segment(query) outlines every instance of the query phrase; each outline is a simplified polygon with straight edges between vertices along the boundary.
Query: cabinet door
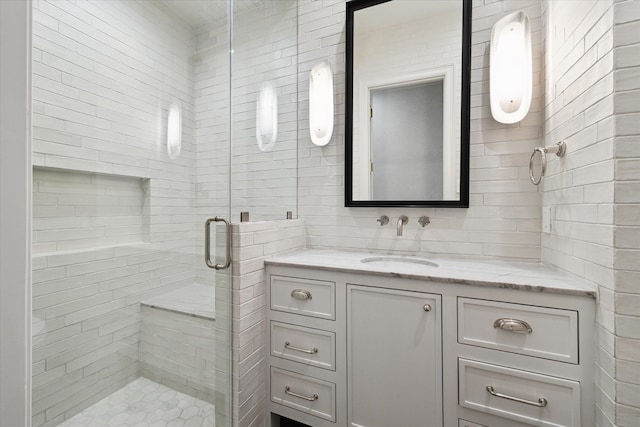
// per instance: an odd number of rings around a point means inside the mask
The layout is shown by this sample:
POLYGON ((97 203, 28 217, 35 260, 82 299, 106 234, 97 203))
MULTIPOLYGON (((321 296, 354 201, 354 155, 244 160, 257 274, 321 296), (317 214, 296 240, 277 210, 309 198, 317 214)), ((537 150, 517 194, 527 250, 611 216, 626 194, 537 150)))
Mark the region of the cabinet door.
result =
POLYGON ((442 356, 440 295, 348 285, 347 290, 347 317, 349 426, 386 427, 392 426, 415 427, 443 427, 442 392, 442 356))

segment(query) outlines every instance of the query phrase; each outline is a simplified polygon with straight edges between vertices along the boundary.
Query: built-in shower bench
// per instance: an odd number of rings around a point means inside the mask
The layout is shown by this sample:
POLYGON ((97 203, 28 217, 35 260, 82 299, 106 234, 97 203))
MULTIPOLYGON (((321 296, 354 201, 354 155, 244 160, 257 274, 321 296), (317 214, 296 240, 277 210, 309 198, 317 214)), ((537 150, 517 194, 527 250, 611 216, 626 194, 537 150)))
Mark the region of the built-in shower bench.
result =
POLYGON ((209 402, 214 402, 215 384, 215 358, 216 354, 215 339, 215 291, 213 286, 196 283, 141 301, 141 322, 140 355, 142 376, 187 394, 209 402))
POLYGON ((142 306, 174 312, 206 319, 215 320, 215 287, 210 285, 206 285, 196 283, 147 299, 141 302, 142 306))

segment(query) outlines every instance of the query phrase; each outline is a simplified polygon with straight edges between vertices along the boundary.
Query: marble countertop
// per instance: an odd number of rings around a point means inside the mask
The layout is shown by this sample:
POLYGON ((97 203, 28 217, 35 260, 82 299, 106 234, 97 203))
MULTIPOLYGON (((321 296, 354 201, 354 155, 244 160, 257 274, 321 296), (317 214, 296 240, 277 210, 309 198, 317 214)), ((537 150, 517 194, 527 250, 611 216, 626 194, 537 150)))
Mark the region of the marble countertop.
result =
POLYGON ((598 290, 592 285, 539 263, 532 263, 486 260, 451 259, 435 257, 430 258, 389 255, 371 253, 316 249, 308 249, 302 251, 281 255, 264 261, 268 265, 294 267, 303 267, 354 273, 364 273, 383 276, 490 287, 507 288, 539 292, 586 296, 595 298, 598 290), (400 262, 396 261, 370 262, 362 262, 363 259, 380 257, 401 258, 400 262), (424 261, 435 263, 437 267, 420 264, 424 261))

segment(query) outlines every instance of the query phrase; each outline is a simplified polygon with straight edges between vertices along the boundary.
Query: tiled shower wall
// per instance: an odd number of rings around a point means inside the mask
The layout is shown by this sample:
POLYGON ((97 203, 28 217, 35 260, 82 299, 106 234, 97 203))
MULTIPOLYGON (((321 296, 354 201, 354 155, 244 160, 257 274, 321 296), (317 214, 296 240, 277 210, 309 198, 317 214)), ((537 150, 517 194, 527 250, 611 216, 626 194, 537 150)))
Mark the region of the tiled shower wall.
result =
MULTIPOLYGON (((229 56, 229 37, 227 23, 216 22, 196 28, 196 53, 194 57, 195 130, 197 141, 196 203, 198 220, 225 212, 230 201, 232 209, 230 220, 240 222, 240 211, 249 211, 251 222, 286 218, 286 211, 296 212, 297 142, 297 125, 296 121, 297 95, 296 71, 297 67, 297 0, 283 0, 271 2, 256 2, 234 14, 233 27, 233 53, 229 56), (277 139, 273 148, 266 152, 260 151, 256 142, 256 101, 263 82, 272 82, 278 97, 277 120, 277 139), (231 126, 228 121, 230 108, 232 113, 231 126), (231 82, 228 68, 231 59, 231 82), (229 194, 229 178, 231 182, 231 194, 229 194), (233 141, 230 147, 229 138, 233 141)), ((202 263, 197 263, 200 275, 209 273, 202 263)), ((197 235, 199 249, 203 244, 202 235, 197 235)))
POLYGON ((297 89, 296 73, 297 61, 296 30, 297 9, 295 0, 284 0, 275 2, 256 2, 254 6, 234 14, 233 31, 233 53, 229 56, 229 35, 227 26, 214 23, 197 28, 194 62, 194 91, 196 110, 195 128, 198 143, 197 170, 197 203, 204 215, 219 206, 226 206, 230 199, 233 210, 231 219, 236 222, 240 220, 240 211, 249 211, 253 220, 285 219, 286 211, 296 211, 297 125, 296 121, 297 89), (260 151, 256 142, 256 101, 263 82, 271 82, 278 96, 277 119, 277 139, 273 148, 266 152, 260 151), (231 167, 231 195, 229 200, 228 188, 230 163, 231 167), (230 128, 228 118, 230 108, 232 112, 232 123, 230 128), (229 151, 229 137, 233 140, 231 155, 229 151), (230 82, 228 68, 229 59, 232 67, 230 82), (230 104, 229 93, 234 95, 230 104))
POLYGON ((34 216, 33 302, 34 306, 33 401, 33 426, 54 425, 87 407, 138 376, 139 302, 144 299, 194 281, 193 168, 194 149, 190 57, 194 43, 190 29, 175 23, 175 18, 148 2, 113 1, 71 2, 36 0, 33 13, 33 110, 34 216), (172 100, 180 100, 183 113, 182 151, 178 159, 169 160, 165 142, 167 110, 172 100))
MULTIPOLYGON (((201 26, 195 30, 195 53, 193 57, 194 101, 195 109, 194 116, 195 138, 200 143, 196 146, 197 154, 194 159, 196 188, 194 204, 197 223, 204 224, 206 218, 226 215, 230 198, 229 192, 230 126, 229 116, 230 108, 229 39, 229 29, 226 20, 219 22, 215 22, 208 26, 201 26)), ((196 262, 197 278, 198 283, 205 283, 212 271, 198 258, 196 262)), ((204 243, 203 232, 195 235, 197 253, 203 253, 204 243)), ((224 236, 216 233, 216 242, 219 247, 224 244, 224 236)), ((222 225, 217 230, 222 233, 222 225)))
POLYGON ((297 147, 297 96, 298 84, 296 76, 298 55, 297 42, 297 0, 259 1, 255 7, 235 15, 233 25, 232 85, 232 127, 231 192, 232 219, 239 219, 239 211, 251 211, 251 220, 258 221, 285 219, 287 210, 296 213, 297 147), (257 98, 262 86, 267 83, 272 84, 277 95, 277 135, 274 147, 269 151, 261 152, 256 141, 257 107, 257 98))
MULTIPOLYGON (((35 0, 34 61, 34 163, 36 167, 35 239, 40 254, 34 260, 35 324, 45 326, 36 335, 34 374, 34 425, 54 425, 140 375, 136 351, 140 335, 140 301, 191 282, 211 283, 213 274, 202 263, 203 218, 227 213, 229 202, 229 163, 233 164, 233 221, 238 222, 240 210, 250 210, 253 220, 284 218, 287 210, 296 211, 297 1, 239 3, 235 17, 232 88, 237 97, 230 103, 228 22, 225 16, 205 27, 191 28, 157 2, 66 2, 35 0), (262 81, 272 81, 279 96, 278 142, 272 152, 260 153, 255 142, 256 96, 262 81), (182 151, 178 159, 169 159, 164 146, 168 105, 178 99, 183 111, 182 151), (233 127, 229 124, 229 107, 233 106, 233 127), (234 138, 232 159, 229 140, 234 138)), ((261 351, 260 318, 263 290, 251 273, 236 295, 233 315, 237 325, 236 384, 253 381, 261 351), (247 289, 255 293, 247 301, 247 289)), ((218 276, 215 325, 223 330, 231 325, 230 302, 225 296, 230 284, 218 276)), ((259 400, 261 388, 253 386, 239 393, 234 416, 254 419, 261 411, 248 409, 259 400)), ((291 236, 271 236, 255 243, 266 247, 265 255, 279 252, 291 236)), ((215 369, 228 369, 227 342, 218 342, 215 369)), ((224 396, 215 393, 216 407, 224 410, 224 396)), ((223 374, 215 379, 220 390, 225 390, 223 374)), ((216 234, 216 246, 225 246, 222 234, 216 234)), ((305 244, 300 236, 292 248, 305 244)))
POLYGON ((638 279, 638 204, 640 197, 637 188, 639 179, 637 136, 639 132, 640 89, 640 11, 633 1, 600 0, 577 3, 570 1, 544 1, 546 38, 546 106, 545 141, 547 145, 566 140, 568 152, 564 159, 550 161, 547 180, 543 183, 543 206, 550 206, 553 220, 551 234, 543 234, 542 258, 544 262, 588 280, 600 288, 597 321, 597 386, 601 391, 596 397, 597 426, 635 426, 640 416, 640 403, 637 397, 640 390, 640 347, 638 297, 640 290, 638 279))
POLYGON ((345 0, 301 0, 299 4, 299 150, 298 187, 299 215, 307 222, 308 244, 314 247, 331 247, 344 249, 407 252, 424 255, 437 254, 445 256, 482 257, 536 261, 540 260, 540 205, 538 189, 529 182, 528 161, 533 148, 542 142, 542 116, 544 89, 541 82, 543 42, 541 30, 541 8, 539 0, 508 2, 474 0, 473 5, 473 22, 471 72, 471 120, 470 209, 344 208, 344 131, 345 55, 345 0), (491 27, 502 16, 515 10, 524 10, 530 18, 533 30, 534 78, 532 109, 527 118, 518 124, 502 126, 490 117, 489 96, 488 49, 491 27), (308 126, 308 75, 313 64, 327 58, 333 66, 336 110, 334 136, 330 144, 324 147, 315 147, 310 140, 308 126), (395 221, 402 213, 410 217, 404 238, 396 238, 395 221), (381 228, 375 220, 382 214, 390 216, 391 225, 381 228), (416 221, 421 214, 431 217, 431 224, 423 229, 416 221))
MULTIPOLYGON (((216 379, 216 346, 216 319, 208 315, 197 315, 191 312, 185 313, 175 310, 147 306, 143 304, 141 309, 140 356, 140 367, 142 376, 169 387, 172 389, 214 404, 218 407, 220 397, 215 395, 218 385, 216 379)), ((224 384, 224 375, 221 380, 224 384)), ((223 347, 227 343, 222 342, 223 347)))
POLYGON ((144 178, 89 173, 59 169, 34 168, 33 176, 34 209, 37 213, 33 220, 33 253, 37 254, 62 251, 91 249, 97 246, 111 246, 145 242, 149 240, 148 207, 149 181, 144 178))

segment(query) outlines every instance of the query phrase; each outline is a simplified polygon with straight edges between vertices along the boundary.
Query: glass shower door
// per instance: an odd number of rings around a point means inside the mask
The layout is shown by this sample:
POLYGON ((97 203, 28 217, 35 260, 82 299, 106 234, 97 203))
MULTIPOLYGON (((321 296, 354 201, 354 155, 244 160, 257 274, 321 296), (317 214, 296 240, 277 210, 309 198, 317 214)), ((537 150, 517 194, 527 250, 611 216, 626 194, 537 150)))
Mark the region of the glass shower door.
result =
MULTIPOLYGON (((33 0, 33 372, 32 413, 34 426, 133 425, 137 424, 231 426, 231 283, 229 270, 208 268, 205 258, 205 220, 215 217, 230 218, 230 3, 217 1, 78 1, 33 0)), ((226 225, 210 224, 211 264, 226 264, 226 225)))

